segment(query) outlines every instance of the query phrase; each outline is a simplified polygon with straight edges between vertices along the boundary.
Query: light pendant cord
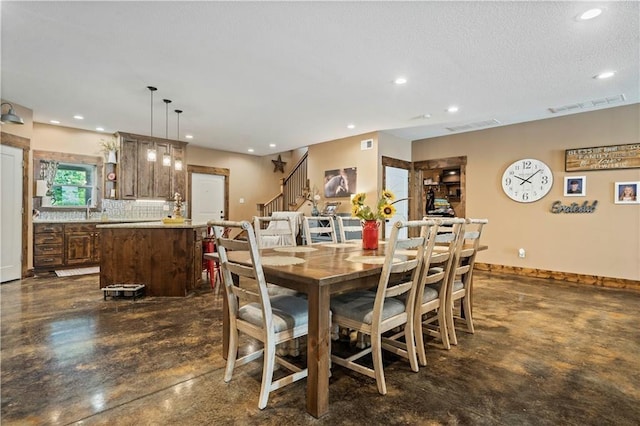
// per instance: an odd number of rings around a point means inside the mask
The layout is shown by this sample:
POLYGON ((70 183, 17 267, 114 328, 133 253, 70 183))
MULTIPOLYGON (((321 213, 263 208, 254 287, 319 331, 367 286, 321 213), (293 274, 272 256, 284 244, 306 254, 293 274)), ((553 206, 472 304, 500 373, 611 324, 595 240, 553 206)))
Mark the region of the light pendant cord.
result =
POLYGON ((165 101, 166 109, 166 125, 165 138, 168 139, 168 109, 169 103, 173 102, 172 101, 168 99, 163 99, 164 103, 165 101))
POLYGON ((150 115, 150 121, 151 119, 150 126, 150 136, 153 136, 153 92, 157 90, 157 88, 152 86, 147 86, 147 87, 151 93, 150 115))

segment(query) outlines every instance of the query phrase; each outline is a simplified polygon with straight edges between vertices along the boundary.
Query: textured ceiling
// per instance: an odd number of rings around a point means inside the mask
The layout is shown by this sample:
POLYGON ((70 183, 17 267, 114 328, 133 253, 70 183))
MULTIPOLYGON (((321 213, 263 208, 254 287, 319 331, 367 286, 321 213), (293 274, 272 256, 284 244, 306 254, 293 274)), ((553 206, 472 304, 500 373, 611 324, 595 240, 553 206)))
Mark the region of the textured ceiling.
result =
POLYGON ((502 125, 640 102, 640 23, 639 2, 118 2, 1 2, 1 97, 32 109, 35 121, 60 120, 62 126, 151 134, 151 96, 145 86, 154 85, 153 136, 185 139, 184 134, 193 134, 190 144, 245 153, 253 147, 257 156, 378 130, 412 140, 476 129, 480 123, 496 120, 502 125), (578 21, 575 16, 593 6, 604 6, 604 13, 592 21, 578 21), (609 68, 617 72, 612 79, 596 80, 593 76, 609 68), (578 104, 588 108, 570 108, 554 114, 548 109, 578 104), (408 83, 399 87, 392 82, 397 76, 406 76, 408 83), (163 98, 171 99, 168 121, 163 98), (182 110, 178 137, 176 108, 182 110), (451 104, 461 108, 454 114, 445 111, 451 104), (86 116, 84 121, 73 120, 74 113, 86 116), (591 101, 610 98, 594 107, 591 101))

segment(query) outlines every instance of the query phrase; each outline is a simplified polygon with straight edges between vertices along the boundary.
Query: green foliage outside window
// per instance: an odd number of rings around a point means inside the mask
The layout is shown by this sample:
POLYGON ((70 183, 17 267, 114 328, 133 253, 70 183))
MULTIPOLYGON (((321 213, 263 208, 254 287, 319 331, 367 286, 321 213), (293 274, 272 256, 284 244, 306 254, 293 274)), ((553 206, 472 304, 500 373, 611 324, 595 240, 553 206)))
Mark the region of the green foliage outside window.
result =
POLYGON ((94 168, 76 165, 66 165, 60 164, 56 173, 51 190, 52 190, 51 200, 53 205, 58 206, 85 206, 91 198, 94 168))

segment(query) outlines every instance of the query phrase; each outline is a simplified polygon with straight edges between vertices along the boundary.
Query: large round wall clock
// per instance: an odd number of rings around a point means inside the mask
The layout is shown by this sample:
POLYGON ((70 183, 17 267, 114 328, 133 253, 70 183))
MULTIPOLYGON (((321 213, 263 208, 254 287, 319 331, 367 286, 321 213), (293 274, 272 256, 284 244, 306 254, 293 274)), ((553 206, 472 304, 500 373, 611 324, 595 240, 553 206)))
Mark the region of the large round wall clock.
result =
POLYGON ((502 186, 503 190, 508 197, 515 201, 525 203, 534 202, 544 197, 551 189, 553 182, 553 175, 551 170, 544 162, 534 159, 523 159, 514 162, 505 169, 502 178, 502 186))

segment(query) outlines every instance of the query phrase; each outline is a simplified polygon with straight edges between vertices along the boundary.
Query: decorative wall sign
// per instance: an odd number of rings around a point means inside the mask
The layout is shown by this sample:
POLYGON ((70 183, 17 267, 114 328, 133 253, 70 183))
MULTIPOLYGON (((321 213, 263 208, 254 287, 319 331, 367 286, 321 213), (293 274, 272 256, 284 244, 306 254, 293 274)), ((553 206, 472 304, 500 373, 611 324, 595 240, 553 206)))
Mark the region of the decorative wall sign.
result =
POLYGON ((575 202, 570 205, 564 205, 559 201, 555 201, 552 205, 551 212, 555 214, 564 213, 594 213, 596 209, 598 202, 596 199, 590 205, 588 201, 585 201, 581 204, 575 203, 575 202))
POLYGON ((274 165, 274 173, 278 171, 281 171, 283 174, 284 172, 284 167, 286 164, 286 162, 282 161, 281 156, 279 154, 277 160, 271 160, 274 165))
POLYGON ((616 182, 615 185, 614 198, 615 196, 614 202, 617 204, 640 204, 640 197, 638 197, 638 189, 640 186, 640 182, 616 182))
POLYGON ((627 144, 625 145, 616 145, 565 150, 565 171, 569 172, 574 171, 583 171, 640 168, 640 144, 627 144))

